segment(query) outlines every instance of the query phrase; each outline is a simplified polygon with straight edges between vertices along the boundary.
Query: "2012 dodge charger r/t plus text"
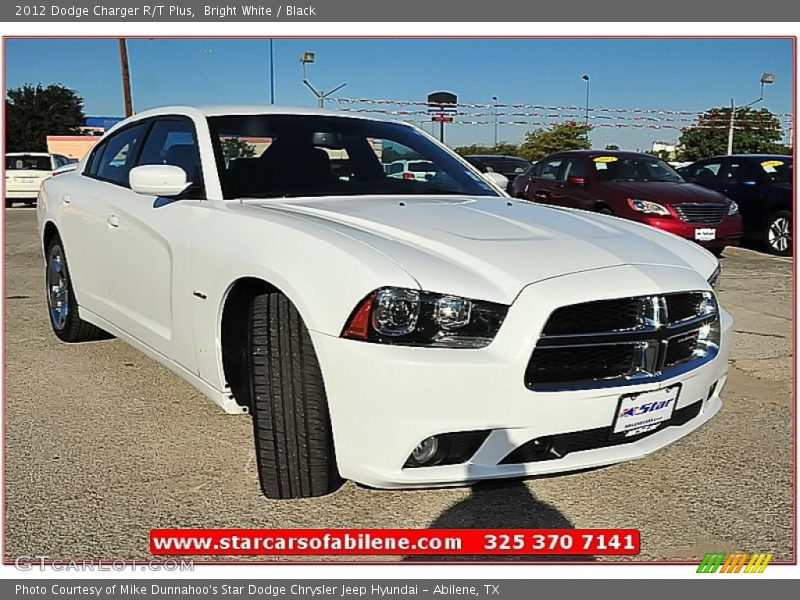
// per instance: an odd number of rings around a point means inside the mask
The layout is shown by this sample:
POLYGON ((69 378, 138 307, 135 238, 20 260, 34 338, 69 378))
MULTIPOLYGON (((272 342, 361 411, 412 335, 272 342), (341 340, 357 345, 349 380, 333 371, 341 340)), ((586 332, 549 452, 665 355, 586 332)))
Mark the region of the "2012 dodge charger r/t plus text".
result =
POLYGON ((345 116, 332 112, 271 107, 173 107, 139 113, 106 133, 76 170, 45 182, 37 208, 51 324, 61 341, 76 342, 114 334, 175 371, 229 413, 251 413, 262 491, 272 498, 319 496, 335 490, 344 477, 375 487, 425 487, 575 470, 642 457, 693 431, 720 411, 733 318, 717 304, 718 260, 703 248, 651 227, 606 215, 512 200, 451 151, 417 128, 401 123, 345 116), (432 175, 423 179, 389 177, 384 166, 401 160, 429 161, 432 175))

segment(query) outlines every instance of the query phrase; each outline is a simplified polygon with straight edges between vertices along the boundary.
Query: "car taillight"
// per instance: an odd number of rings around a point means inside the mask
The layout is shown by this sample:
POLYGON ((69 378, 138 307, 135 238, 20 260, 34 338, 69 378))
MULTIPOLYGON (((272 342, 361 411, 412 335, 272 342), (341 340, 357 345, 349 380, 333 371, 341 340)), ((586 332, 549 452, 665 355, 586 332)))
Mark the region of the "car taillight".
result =
POLYGON ((415 175, 412 173, 408 172, 404 172, 403 175, 403 179, 415 179, 415 175))

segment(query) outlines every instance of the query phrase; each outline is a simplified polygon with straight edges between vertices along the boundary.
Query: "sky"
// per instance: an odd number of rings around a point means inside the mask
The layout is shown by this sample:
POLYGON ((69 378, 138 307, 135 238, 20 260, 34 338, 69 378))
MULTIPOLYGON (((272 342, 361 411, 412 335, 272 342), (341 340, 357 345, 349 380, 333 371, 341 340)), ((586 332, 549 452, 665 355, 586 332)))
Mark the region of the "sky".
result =
MULTIPOLYGON (((424 100, 431 91, 446 90, 456 93, 460 102, 491 103, 494 95, 500 102, 585 107, 587 86, 581 75, 590 75, 590 107, 698 111, 714 106, 729 105, 733 96, 738 106, 758 98, 762 72, 775 73, 776 81, 767 88, 762 106, 780 114, 792 112, 793 69, 791 39, 280 39, 274 39, 275 103, 292 106, 314 106, 317 100, 301 82, 300 52, 315 51, 317 61, 307 67, 308 79, 319 89, 328 90, 345 81, 348 85, 336 95, 343 97, 424 100)), ((139 39, 127 40, 134 110, 173 104, 270 103, 270 56, 268 39, 139 39)), ((84 99, 85 113, 92 116, 118 116, 124 113, 117 39, 6 39, 6 86, 59 83, 75 90, 84 99)), ((624 128, 596 128, 590 135, 593 147, 615 144, 624 149, 647 150, 655 140, 676 141, 679 131, 624 128)), ((494 124, 477 126, 447 125, 446 140, 450 146, 494 143, 494 124)), ((529 126, 499 126, 498 139, 518 143, 529 126)), ((336 108, 338 103, 328 102, 325 107, 336 108)))

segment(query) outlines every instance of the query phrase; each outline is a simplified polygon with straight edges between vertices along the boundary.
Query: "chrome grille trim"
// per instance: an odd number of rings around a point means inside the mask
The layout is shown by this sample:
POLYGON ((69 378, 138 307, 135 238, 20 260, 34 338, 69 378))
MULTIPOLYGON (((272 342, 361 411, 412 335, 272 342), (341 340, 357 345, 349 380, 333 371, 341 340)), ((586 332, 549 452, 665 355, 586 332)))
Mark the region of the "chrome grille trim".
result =
MULTIPOLYGON (((617 299, 621 306, 632 307, 631 302, 639 301, 639 312, 636 326, 620 330, 585 331, 562 334, 541 334, 525 372, 525 385, 533 391, 561 391, 623 386, 668 379, 696 368, 714 359, 719 351, 719 309, 713 292, 692 291, 680 293, 617 299), (582 365, 585 369, 596 368, 595 374, 614 372, 612 376, 583 377, 570 380, 562 380, 557 377, 579 373, 582 365), (634 345, 636 350, 627 354, 609 352, 610 348, 634 345), (568 363, 564 354, 574 348, 576 361, 581 358, 586 362, 568 363), (682 318, 670 321, 669 311, 670 304, 682 318), (595 347, 600 355, 587 354, 587 349, 595 347), (692 337, 696 338, 694 344, 686 344, 692 337), (549 373, 556 381, 546 380, 549 373), (548 354, 551 349, 561 353, 548 354)), ((598 302, 588 302, 558 309, 552 313, 543 330, 547 330, 553 319, 565 314, 574 323, 580 308, 585 307, 588 312, 598 302)), ((556 323, 551 329, 563 328, 562 324, 556 323)))
POLYGON ((719 223, 724 219, 727 207, 725 204, 697 203, 683 203, 674 205, 675 210, 683 221, 691 223, 708 224, 714 224, 719 223))

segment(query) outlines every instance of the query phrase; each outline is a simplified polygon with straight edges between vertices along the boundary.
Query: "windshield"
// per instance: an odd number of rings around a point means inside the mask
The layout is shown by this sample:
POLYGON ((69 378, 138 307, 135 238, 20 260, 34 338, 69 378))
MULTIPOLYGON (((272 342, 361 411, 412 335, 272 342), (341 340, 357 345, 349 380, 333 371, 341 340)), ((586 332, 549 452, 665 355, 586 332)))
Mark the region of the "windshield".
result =
POLYGON ((267 198, 332 195, 441 194, 499 196, 495 190, 456 158, 416 129, 402 124, 351 118, 303 115, 239 115, 208 118, 225 198, 267 198))
POLYGON ((6 156, 6 170, 26 170, 47 171, 51 171, 51 160, 49 156, 16 155, 18 156, 6 156))
POLYGON ((597 181, 649 182, 679 182, 683 181, 681 176, 663 160, 653 157, 642 157, 636 156, 630 157, 629 156, 599 156, 592 159, 597 181))
POLYGON ((793 181, 793 160, 790 158, 782 158, 780 159, 772 159, 761 161, 760 166, 767 176, 771 183, 780 184, 791 184, 793 181))

